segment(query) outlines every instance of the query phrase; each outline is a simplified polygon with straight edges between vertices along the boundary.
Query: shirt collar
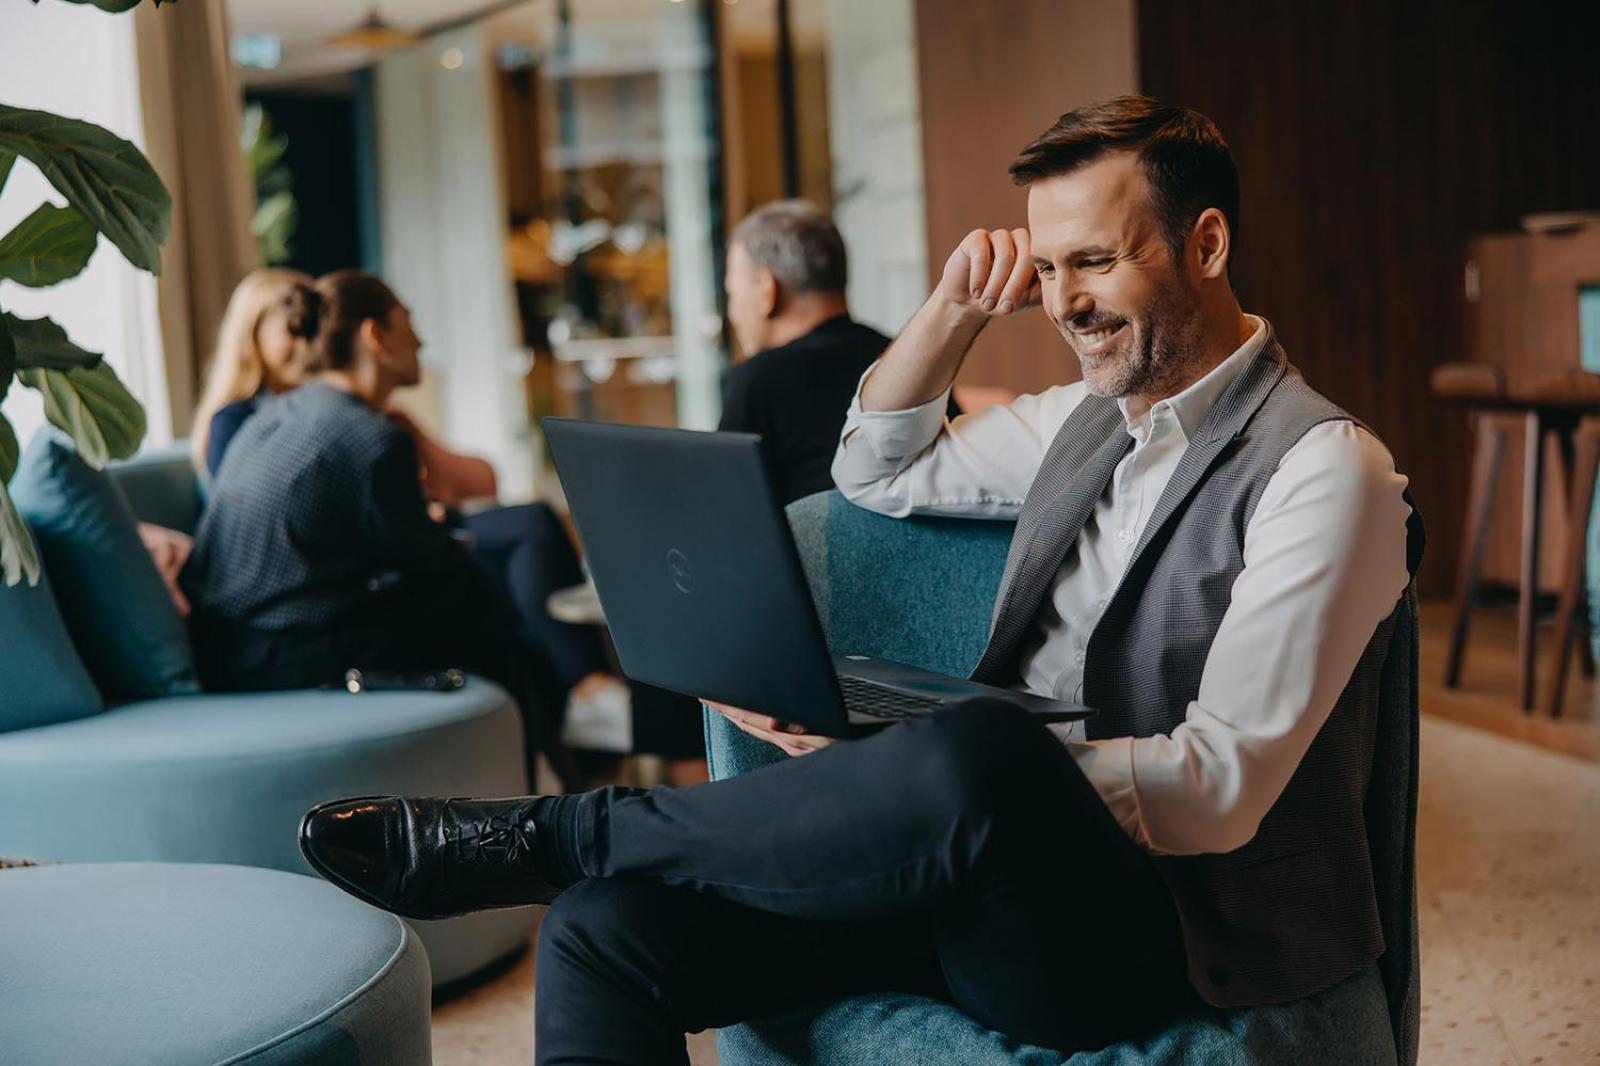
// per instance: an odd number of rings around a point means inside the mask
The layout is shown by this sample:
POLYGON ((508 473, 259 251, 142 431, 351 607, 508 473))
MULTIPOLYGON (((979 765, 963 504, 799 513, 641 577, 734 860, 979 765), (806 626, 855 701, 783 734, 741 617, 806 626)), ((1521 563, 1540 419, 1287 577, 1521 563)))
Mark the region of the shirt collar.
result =
POLYGON ((1238 349, 1205 375, 1176 395, 1149 405, 1136 398, 1119 398, 1117 402, 1125 419, 1127 431, 1139 441, 1148 437, 1154 413, 1164 409, 1170 410, 1187 440, 1192 439, 1216 402, 1240 373, 1264 348, 1268 333, 1266 321, 1248 313, 1245 318, 1253 327, 1252 333, 1238 349))

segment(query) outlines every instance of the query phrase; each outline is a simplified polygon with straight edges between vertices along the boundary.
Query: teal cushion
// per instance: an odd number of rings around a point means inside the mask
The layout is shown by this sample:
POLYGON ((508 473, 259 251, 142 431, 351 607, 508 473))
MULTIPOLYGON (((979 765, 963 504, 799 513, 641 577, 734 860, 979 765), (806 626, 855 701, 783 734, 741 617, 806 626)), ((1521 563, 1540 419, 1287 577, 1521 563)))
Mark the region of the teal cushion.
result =
POLYGON ((198 691, 194 660, 183 621, 138 534, 137 523, 124 495, 104 472, 90 468, 65 438, 48 429, 35 434, 24 451, 10 488, 13 501, 34 531, 70 635, 105 698, 113 702, 198 691))
POLYGON ((0 871, 0 910, 7 928, 0 940, 0 1061, 12 1064, 250 1064, 254 1066, 423 1066, 430 1061, 429 962, 414 933, 398 918, 367 906, 319 879, 240 866, 163 864, 89 864, 0 871))
POLYGON ((25 583, 9 587, 0 584, 0 641, 6 649, 0 655, 0 733, 70 720, 96 713, 103 708, 102 700, 67 632, 46 576, 34 587, 25 583))
POLYGON ((204 487, 193 466, 187 445, 180 443, 161 448, 147 450, 129 460, 113 462, 107 465, 106 471, 126 498, 138 520, 193 535, 197 529, 204 502, 204 487))
POLYGON ((1384 987, 1376 967, 1370 967, 1323 992, 1291 1003, 1228 1011, 1201 1008, 1184 1015, 1158 1033, 1098 1050, 1070 1055, 1018 1042, 987 1029, 948 1004, 916 996, 888 994, 855 997, 823 1008, 724 1029, 719 1034, 719 1059, 723 1066, 850 1066, 872 1062, 907 1064, 961 1063, 965 1066, 1198 1066, 1203 1063, 1254 1066, 1294 1063, 1298 1066, 1396 1066, 1396 1047, 1391 1034, 1384 987))

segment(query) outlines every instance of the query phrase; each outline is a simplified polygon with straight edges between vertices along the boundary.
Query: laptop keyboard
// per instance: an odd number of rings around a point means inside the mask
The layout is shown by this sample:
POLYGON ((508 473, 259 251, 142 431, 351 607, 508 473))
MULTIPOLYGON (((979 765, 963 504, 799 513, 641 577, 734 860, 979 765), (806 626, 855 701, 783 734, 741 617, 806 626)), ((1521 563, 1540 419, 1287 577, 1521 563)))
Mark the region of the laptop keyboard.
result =
POLYGON ((883 687, 853 676, 841 675, 837 678, 847 710, 880 719, 899 719, 926 713, 940 706, 942 701, 933 698, 910 695, 883 687))

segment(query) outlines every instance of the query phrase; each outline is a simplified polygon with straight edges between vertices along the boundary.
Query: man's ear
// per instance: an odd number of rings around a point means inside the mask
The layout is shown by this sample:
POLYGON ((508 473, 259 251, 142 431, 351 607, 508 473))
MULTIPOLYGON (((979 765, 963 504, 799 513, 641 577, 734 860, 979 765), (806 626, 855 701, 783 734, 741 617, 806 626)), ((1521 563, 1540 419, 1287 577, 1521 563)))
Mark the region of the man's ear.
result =
POLYGON ((765 317, 773 318, 779 310, 781 291, 778 281, 772 271, 765 268, 757 270, 756 289, 759 304, 765 317))
POLYGON ((1211 279, 1226 277, 1231 251, 1231 231, 1225 214, 1218 208, 1207 208, 1197 219, 1191 232, 1190 253, 1202 279, 1211 279))

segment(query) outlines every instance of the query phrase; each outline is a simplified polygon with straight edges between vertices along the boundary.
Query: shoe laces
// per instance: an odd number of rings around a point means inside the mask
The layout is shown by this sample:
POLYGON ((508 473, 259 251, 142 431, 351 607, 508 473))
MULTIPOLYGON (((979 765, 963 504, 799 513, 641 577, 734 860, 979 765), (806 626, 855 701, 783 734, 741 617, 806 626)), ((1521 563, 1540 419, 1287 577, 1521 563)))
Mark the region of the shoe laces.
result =
POLYGON ((459 860, 482 863, 515 863, 532 855, 534 844, 533 835, 528 829, 525 818, 495 815, 485 820, 470 819, 464 827, 461 820, 453 820, 444 827, 445 840, 459 860))

